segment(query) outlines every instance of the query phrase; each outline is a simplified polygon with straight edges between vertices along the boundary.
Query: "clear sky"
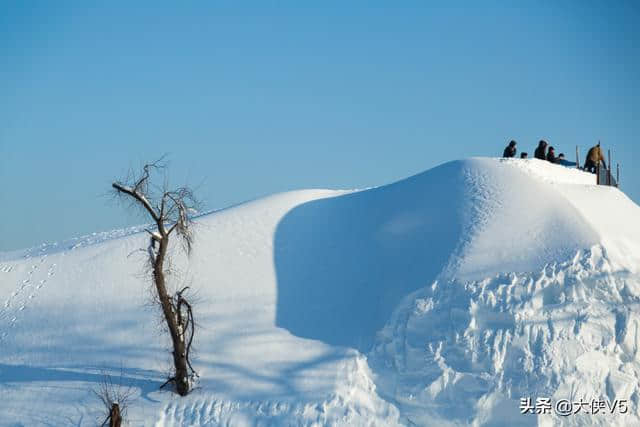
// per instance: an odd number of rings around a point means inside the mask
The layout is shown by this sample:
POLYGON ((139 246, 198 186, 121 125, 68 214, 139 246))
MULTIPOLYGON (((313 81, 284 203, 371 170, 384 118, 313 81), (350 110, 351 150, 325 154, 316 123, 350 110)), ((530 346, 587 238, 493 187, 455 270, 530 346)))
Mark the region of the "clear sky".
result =
POLYGON ((380 2, 376 1, 268 2, 102 2, 2 1, 0 11, 0 250, 16 249, 143 222, 103 196, 112 181, 131 167, 169 152, 172 182, 194 184, 207 208, 218 208, 272 193, 301 188, 358 188, 388 183, 447 161, 472 156, 499 156, 510 138, 517 139, 519 149, 532 153, 540 137, 573 159, 577 144, 583 152, 599 138, 622 165, 621 185, 630 198, 640 202, 639 134, 640 78, 640 2, 552 1, 508 2, 380 2))

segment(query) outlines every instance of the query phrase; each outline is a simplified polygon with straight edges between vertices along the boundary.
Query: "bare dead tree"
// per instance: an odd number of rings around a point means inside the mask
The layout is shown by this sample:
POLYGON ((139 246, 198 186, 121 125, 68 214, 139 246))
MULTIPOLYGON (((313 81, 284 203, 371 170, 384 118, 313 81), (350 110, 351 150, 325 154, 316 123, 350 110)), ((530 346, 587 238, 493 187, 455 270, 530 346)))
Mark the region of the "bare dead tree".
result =
POLYGON ((103 374, 103 379, 99 384, 98 389, 94 389, 93 392, 100 400, 104 404, 104 409, 107 414, 106 419, 102 422, 101 427, 107 426, 112 427, 120 427, 126 414, 129 403, 134 394, 134 389, 131 387, 125 387, 122 383, 123 373, 120 374, 120 383, 115 384, 109 374, 103 374))
POLYGON ((197 375, 191 364, 189 357, 195 329, 192 307, 186 298, 185 292, 190 288, 186 287, 171 295, 167 289, 166 275, 168 271, 167 266, 170 262, 168 253, 170 236, 176 235, 187 255, 191 253, 193 238, 192 222, 189 214, 197 209, 198 203, 191 189, 187 187, 181 187, 174 190, 167 190, 166 179, 162 187, 153 186, 150 181, 153 173, 162 171, 166 166, 161 159, 153 163, 145 164, 139 174, 130 173, 127 179, 111 184, 116 194, 132 201, 133 205, 141 207, 153 220, 154 227, 146 230, 151 237, 147 249, 149 264, 158 302, 160 306, 172 341, 173 351, 174 373, 164 385, 174 382, 177 393, 183 396, 190 392, 192 381, 197 375))

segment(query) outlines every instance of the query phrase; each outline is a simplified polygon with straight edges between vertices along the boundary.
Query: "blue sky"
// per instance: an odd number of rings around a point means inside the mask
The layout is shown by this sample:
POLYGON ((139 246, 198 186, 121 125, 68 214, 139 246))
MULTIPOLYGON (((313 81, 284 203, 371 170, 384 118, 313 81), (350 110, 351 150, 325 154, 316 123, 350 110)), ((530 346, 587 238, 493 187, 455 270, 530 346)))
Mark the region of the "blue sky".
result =
POLYGON ((640 104, 640 2, 459 2, 314 2, 185 2, 150 2, 132 7, 125 2, 12 2, 0 4, 0 204, 2 211, 0 250, 15 249, 142 222, 105 197, 111 181, 133 166, 169 152, 171 181, 195 185, 207 208, 218 208, 268 194, 298 188, 357 188, 387 183, 450 160, 472 156, 498 156, 510 138, 517 139, 520 149, 531 153, 541 137, 573 159, 576 144, 584 151, 599 138, 622 165, 622 189, 638 203, 640 199, 640 173, 637 168, 640 121, 634 118, 640 104))

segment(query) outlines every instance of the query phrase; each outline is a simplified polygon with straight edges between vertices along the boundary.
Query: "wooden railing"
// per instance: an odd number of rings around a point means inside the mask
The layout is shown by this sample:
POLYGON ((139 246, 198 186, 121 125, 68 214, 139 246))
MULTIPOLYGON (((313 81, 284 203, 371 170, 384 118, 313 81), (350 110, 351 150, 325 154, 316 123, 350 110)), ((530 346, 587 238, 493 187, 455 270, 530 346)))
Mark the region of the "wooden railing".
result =
POLYGON ((618 164, 617 175, 618 175, 615 179, 612 175, 610 164, 608 168, 601 167, 599 164, 598 166, 596 175, 597 179, 597 185, 603 185, 619 187, 618 183, 619 175, 619 166, 618 164))

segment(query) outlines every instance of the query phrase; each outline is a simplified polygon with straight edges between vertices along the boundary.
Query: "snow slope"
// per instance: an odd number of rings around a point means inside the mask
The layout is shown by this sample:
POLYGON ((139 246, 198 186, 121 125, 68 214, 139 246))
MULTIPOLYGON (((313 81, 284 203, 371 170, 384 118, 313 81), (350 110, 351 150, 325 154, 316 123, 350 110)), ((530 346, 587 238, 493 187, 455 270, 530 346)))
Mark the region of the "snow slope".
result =
POLYGON ((195 365, 201 376, 198 388, 185 399, 160 389, 169 367, 168 343, 160 331, 157 312, 149 305, 149 282, 142 268, 147 237, 136 228, 0 255, 0 425, 94 425, 103 418, 98 400, 91 394, 107 372, 135 393, 126 416, 131 425, 552 425, 640 425, 638 305, 640 294, 640 208, 615 188, 596 186, 593 175, 536 160, 477 159, 451 162, 396 183, 360 191, 305 190, 279 194, 200 217, 192 258, 175 253, 173 287, 188 285, 197 290, 196 320, 199 324, 195 365), (629 399, 628 414, 520 415, 520 397, 629 399))

